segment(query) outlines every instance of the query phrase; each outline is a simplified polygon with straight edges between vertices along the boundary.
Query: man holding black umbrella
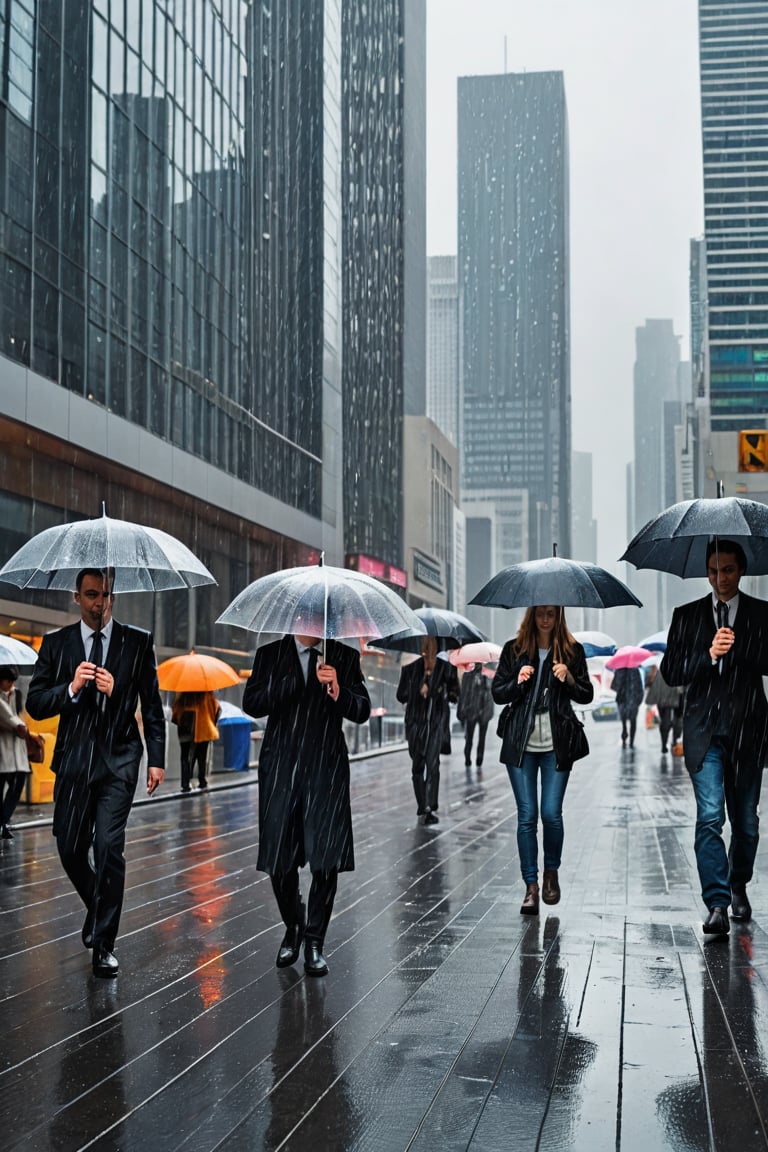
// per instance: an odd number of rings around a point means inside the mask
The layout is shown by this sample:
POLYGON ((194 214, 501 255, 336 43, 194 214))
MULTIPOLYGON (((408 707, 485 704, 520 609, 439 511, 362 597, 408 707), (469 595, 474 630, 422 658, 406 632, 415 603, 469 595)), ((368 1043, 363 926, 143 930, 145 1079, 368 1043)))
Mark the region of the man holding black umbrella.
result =
POLYGON ((725 935, 729 932, 728 905, 735 920, 748 920, 752 913, 746 889, 752 877, 759 836, 758 806, 762 780, 762 769, 768 743, 768 707, 761 678, 768 673, 768 605, 739 591, 739 583, 748 566, 742 545, 722 538, 709 543, 706 550, 706 571, 713 593, 675 610, 660 671, 667 684, 687 688, 683 730, 685 762, 691 775, 697 806, 695 850, 703 900, 710 912, 702 928, 706 934, 725 935), (731 825, 730 847, 726 853, 722 833, 726 812, 731 825))

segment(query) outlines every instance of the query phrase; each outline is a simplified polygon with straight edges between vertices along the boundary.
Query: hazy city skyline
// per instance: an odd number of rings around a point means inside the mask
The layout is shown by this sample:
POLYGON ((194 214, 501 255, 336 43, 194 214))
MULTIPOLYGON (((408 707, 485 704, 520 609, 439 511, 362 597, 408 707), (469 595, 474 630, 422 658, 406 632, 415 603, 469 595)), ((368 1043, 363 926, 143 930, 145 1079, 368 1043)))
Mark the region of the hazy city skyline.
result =
POLYGON ((507 0, 428 0, 427 110, 428 114, 428 250, 430 255, 456 252, 456 81, 459 76, 500 72, 511 71, 563 70, 570 132, 571 308, 573 448, 594 454, 594 511, 598 521, 598 560, 612 568, 626 543, 625 466, 632 457, 632 384, 636 329, 648 318, 671 318, 681 341, 681 359, 689 359, 688 240, 702 233, 703 223, 696 0, 647 0, 642 4, 585 0, 577 6, 565 0, 541 0, 535 5, 511 4, 507 0))

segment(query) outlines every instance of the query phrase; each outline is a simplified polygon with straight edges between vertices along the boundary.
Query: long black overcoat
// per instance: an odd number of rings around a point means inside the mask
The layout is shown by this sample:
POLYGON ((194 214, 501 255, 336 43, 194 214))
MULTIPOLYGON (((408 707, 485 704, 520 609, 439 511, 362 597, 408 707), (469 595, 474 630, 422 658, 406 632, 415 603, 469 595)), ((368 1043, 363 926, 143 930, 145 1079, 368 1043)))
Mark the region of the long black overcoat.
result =
POLYGON ((441 744, 449 739, 450 703, 456 703, 459 695, 459 683, 456 668, 446 660, 436 658, 430 678, 425 678, 425 663, 422 657, 402 667, 396 697, 405 706, 404 723, 411 758, 426 755, 430 744, 436 744, 438 756, 441 744), (421 685, 426 682, 428 688, 427 697, 421 696, 421 685))
MULTIPOLYGON (((500 758, 503 764, 519 767, 535 721, 534 707, 535 703, 534 690, 536 685, 539 661, 538 650, 531 659, 526 654, 515 656, 513 639, 504 645, 492 686, 492 694, 495 702, 510 706, 500 718, 499 730, 502 740, 500 758), (534 666, 535 674, 520 685, 517 681, 520 670, 526 665, 534 666)), ((593 699, 594 689, 590 679, 583 647, 577 642, 574 646, 574 655, 566 664, 574 680, 573 686, 554 677, 550 658, 541 675, 546 676, 549 689, 549 711, 557 770, 568 771, 573 767, 567 751, 571 744, 565 735, 574 718, 571 703, 588 704, 593 699)))
POLYGON ((661 674, 668 685, 686 688, 683 728, 683 743, 686 767, 692 772, 700 769, 723 709, 727 717, 727 768, 736 779, 752 776, 763 768, 768 738, 768 707, 761 677, 768 675, 768 604, 739 591, 738 611, 733 625, 734 643, 730 651, 714 666, 708 653, 716 630, 711 595, 675 609, 667 640, 667 648, 660 667, 661 674))
POLYGON ((268 716, 259 758, 259 849, 256 867, 271 874, 281 874, 308 863, 312 871, 354 870, 348 751, 342 729, 343 719, 362 724, 370 715, 370 701, 361 670, 358 651, 328 639, 325 660, 336 669, 340 692, 338 700, 334 702, 314 675, 305 683, 294 636, 287 636, 256 651, 253 670, 244 692, 243 709, 253 717, 268 716))

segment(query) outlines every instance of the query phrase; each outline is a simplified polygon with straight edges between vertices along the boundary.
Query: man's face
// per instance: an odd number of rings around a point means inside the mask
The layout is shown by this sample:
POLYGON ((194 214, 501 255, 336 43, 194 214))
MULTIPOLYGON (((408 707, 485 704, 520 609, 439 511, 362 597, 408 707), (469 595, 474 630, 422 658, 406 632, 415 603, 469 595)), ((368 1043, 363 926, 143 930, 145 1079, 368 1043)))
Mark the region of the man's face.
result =
POLYGON ((83 577, 79 592, 76 592, 74 597, 80 609, 83 622, 90 628, 94 630, 99 630, 105 626, 111 618, 113 601, 109 579, 105 577, 98 577, 87 575, 83 577))
POLYGON ((728 601, 738 592, 739 582, 743 573, 734 554, 722 551, 717 553, 713 553, 708 562, 707 574, 711 587, 720 601, 728 601))

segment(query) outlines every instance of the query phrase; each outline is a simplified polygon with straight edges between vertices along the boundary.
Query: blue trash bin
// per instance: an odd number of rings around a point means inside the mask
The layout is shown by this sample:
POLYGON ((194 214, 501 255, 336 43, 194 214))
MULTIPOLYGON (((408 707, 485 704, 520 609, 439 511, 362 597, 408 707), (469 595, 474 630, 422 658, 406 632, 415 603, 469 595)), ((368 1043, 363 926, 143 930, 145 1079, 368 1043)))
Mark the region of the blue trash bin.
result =
POLYGON ((226 770, 243 771, 249 769, 252 720, 246 716, 233 716, 220 719, 217 724, 223 747, 223 765, 226 770))

